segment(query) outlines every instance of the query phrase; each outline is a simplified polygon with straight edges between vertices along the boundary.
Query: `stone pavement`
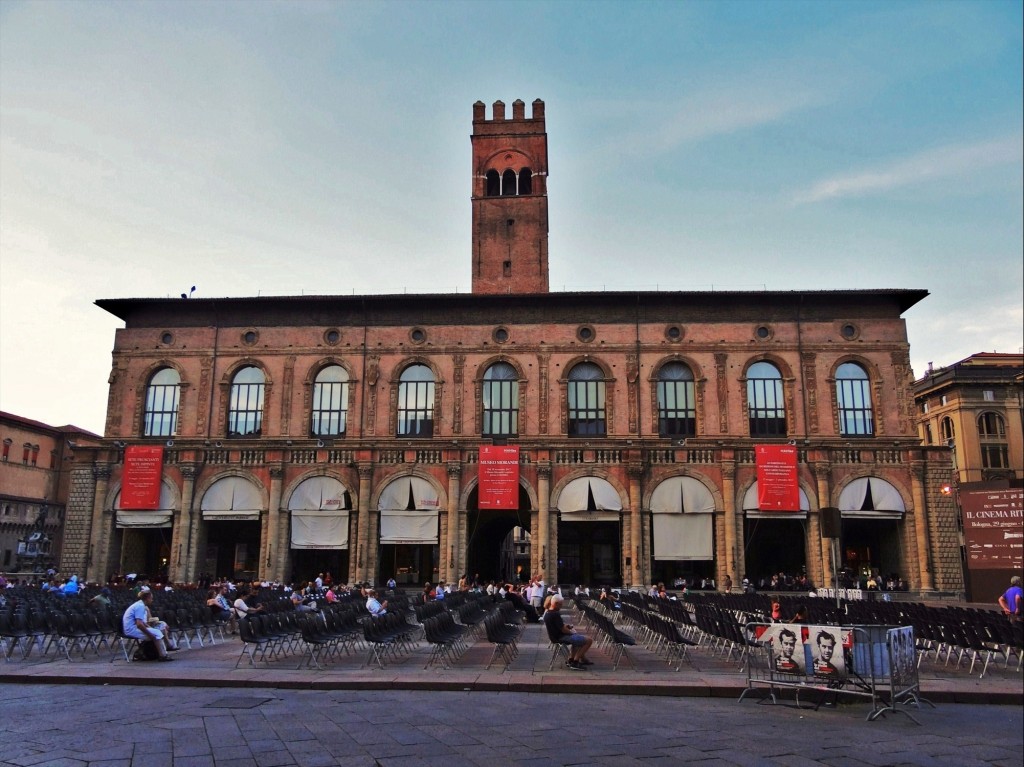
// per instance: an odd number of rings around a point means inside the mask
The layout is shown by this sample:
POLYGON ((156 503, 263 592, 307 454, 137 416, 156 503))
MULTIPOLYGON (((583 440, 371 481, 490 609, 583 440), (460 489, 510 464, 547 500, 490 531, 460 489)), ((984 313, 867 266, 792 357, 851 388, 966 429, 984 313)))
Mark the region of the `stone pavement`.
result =
POLYGON ((423 668, 430 652, 426 643, 382 669, 367 667, 365 651, 335 660, 322 671, 299 667, 299 655, 235 669, 242 645, 237 639, 179 651, 173 663, 111 663, 108 649, 73 660, 29 657, 0 666, 0 767, 281 767, 437 765, 647 765, 652 764, 881 766, 885 765, 1020 766, 1024 743, 1024 695, 1020 672, 997 665, 984 677, 925 662, 922 671, 922 693, 938 706, 912 710, 919 723, 893 712, 868 723, 869 703, 861 698, 816 710, 787 700, 776 705, 737 699, 746 682, 735 661, 701 648, 677 673, 644 647, 631 650, 635 671, 625 660, 615 672, 606 653, 594 650, 592 671, 547 670, 551 655, 540 626, 524 628, 520 655, 507 671, 500 664, 485 671, 492 646, 477 641, 451 669, 423 668))
POLYGON ((249 688, 237 689, 149 686, 5 685, 0 730, 0 767, 345 767, 560 765, 764 765, 850 767, 898 765, 1019 767, 1024 743, 1024 719, 1020 706, 944 704, 921 713, 921 726, 894 714, 867 723, 859 704, 818 711, 729 700, 605 694, 557 695, 517 692, 249 688))

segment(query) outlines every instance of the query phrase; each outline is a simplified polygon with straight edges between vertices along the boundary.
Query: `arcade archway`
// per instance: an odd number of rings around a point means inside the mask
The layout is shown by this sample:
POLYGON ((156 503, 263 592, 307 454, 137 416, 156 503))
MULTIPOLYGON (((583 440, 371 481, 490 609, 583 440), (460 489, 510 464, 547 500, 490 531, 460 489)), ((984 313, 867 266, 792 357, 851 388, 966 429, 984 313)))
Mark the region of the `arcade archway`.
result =
POLYGON ((486 583, 490 581, 514 583, 528 580, 530 576, 530 532, 531 511, 529 494, 520 484, 519 491, 518 510, 479 510, 477 487, 471 491, 467 501, 467 562, 466 575, 486 583))

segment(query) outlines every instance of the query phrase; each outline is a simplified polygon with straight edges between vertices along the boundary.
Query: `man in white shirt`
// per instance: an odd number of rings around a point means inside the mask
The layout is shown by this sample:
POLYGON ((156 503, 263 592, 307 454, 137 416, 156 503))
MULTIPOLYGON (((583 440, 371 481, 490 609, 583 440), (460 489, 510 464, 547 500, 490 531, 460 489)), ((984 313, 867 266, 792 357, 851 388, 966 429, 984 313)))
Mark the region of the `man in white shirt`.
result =
POLYGON ((530 597, 530 604, 539 612, 542 608, 545 595, 545 585, 543 577, 538 577, 534 582, 534 587, 530 597))
POLYGON ((367 589, 367 595, 366 608, 372 617, 378 617, 386 613, 387 603, 386 599, 382 604, 377 598, 377 594, 375 589, 367 589))
POLYGON ((153 597, 152 592, 148 589, 140 593, 139 599, 128 607, 122 616, 122 629, 125 635, 138 639, 140 642, 153 641, 158 654, 158 660, 167 662, 174 659, 168 656, 168 650, 178 649, 171 645, 164 631, 159 628, 160 623, 154 623, 149 610, 153 597))

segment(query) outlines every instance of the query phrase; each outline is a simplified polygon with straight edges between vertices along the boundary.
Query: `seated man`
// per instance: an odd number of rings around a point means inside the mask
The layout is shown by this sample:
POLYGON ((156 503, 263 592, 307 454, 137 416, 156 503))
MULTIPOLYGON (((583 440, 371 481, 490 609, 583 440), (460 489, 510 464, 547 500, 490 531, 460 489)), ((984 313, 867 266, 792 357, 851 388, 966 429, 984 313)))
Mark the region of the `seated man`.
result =
POLYGON ((575 632, 573 626, 565 624, 561 615, 560 610, 564 600, 561 594, 556 594, 551 596, 543 619, 551 642, 570 645, 571 647, 566 665, 570 670, 584 670, 586 666, 594 665, 585 656, 593 643, 593 639, 582 634, 575 632))
POLYGON ((378 600, 376 589, 369 588, 367 592, 366 608, 372 617, 378 617, 384 615, 388 604, 386 600, 383 603, 378 600))
POLYGON ((156 648, 159 661, 169 661, 174 660, 166 653, 177 648, 170 643, 165 631, 159 627, 167 624, 154 623, 150 613, 153 596, 152 592, 147 589, 139 594, 139 599, 128 607, 123 615, 122 622, 122 627, 124 634, 137 639, 141 642, 152 641, 156 648))

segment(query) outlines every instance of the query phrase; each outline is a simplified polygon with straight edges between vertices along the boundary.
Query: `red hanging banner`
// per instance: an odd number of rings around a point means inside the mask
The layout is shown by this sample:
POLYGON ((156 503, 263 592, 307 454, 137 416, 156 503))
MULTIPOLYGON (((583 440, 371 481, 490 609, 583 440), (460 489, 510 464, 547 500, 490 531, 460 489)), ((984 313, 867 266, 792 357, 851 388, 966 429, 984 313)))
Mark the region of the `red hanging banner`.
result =
POLYGON ((137 445, 124 448, 124 467, 120 499, 120 508, 127 510, 150 510, 159 508, 163 454, 163 446, 145 446, 137 445))
POLYGON ((797 470, 797 448, 789 445, 759 445, 755 447, 758 490, 758 510, 763 511, 800 511, 799 488, 797 470))
POLYGON ((478 509, 519 509, 519 446, 481 446, 479 450, 478 497, 478 509))

